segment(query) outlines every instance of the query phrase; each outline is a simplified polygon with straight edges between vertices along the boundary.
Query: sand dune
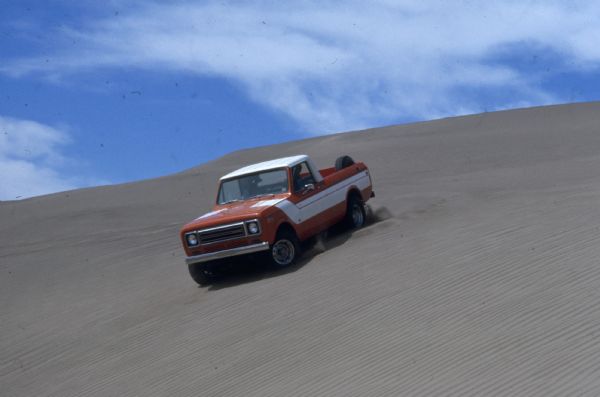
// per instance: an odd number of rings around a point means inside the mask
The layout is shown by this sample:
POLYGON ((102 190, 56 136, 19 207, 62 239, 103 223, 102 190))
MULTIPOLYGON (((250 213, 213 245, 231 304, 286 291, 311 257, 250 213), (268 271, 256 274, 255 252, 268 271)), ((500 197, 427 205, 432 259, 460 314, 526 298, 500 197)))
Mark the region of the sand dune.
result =
POLYGON ((328 136, 239 152, 176 175, 136 183, 74 191, 20 201, 0 203, 0 396, 167 396, 351 396, 402 395, 431 396, 600 395, 600 102, 490 113, 328 136), (377 196, 372 202, 372 224, 350 235, 342 233, 327 239, 324 253, 313 248, 298 266, 278 274, 261 268, 238 269, 214 286, 199 289, 188 276, 176 232, 182 223, 210 208, 217 177, 244 164, 297 153, 311 154, 319 166, 330 166, 338 155, 346 153, 367 163, 372 170, 377 196))

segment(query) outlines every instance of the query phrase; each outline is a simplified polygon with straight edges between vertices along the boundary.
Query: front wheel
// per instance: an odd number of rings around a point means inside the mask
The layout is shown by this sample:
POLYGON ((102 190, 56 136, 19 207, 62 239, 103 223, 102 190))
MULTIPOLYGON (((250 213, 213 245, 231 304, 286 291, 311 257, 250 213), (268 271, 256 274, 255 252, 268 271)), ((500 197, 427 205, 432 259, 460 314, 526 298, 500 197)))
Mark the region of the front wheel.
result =
POLYGON ((208 271, 207 264, 203 263, 197 263, 193 264, 188 264, 188 268, 190 275, 195 282, 201 286, 209 284, 213 281, 213 275, 208 271))
POLYGON ((300 255, 300 251, 298 239, 292 231, 283 231, 278 234, 275 241, 270 248, 269 255, 271 264, 279 268, 288 266, 293 264, 300 255))
POLYGON ((366 217, 366 212, 364 206, 362 202, 358 197, 353 195, 349 198, 345 220, 346 225, 351 229, 357 229, 363 227, 365 223, 366 217))

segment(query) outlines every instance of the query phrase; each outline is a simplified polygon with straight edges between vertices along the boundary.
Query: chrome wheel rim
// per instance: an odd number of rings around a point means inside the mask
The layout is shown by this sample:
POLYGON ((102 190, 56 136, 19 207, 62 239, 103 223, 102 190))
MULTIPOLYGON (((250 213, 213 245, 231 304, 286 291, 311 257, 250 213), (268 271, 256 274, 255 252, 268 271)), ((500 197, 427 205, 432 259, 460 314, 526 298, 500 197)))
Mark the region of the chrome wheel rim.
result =
POLYGON ((364 216, 363 212, 358 204, 353 205, 352 213, 352 217, 353 223, 355 227, 359 227, 363 225, 364 221, 364 216))
POLYGON ((276 242, 273 246, 272 251, 272 255, 275 262, 279 265, 289 265, 293 261, 295 253, 295 249, 294 245, 290 240, 283 239, 276 242))

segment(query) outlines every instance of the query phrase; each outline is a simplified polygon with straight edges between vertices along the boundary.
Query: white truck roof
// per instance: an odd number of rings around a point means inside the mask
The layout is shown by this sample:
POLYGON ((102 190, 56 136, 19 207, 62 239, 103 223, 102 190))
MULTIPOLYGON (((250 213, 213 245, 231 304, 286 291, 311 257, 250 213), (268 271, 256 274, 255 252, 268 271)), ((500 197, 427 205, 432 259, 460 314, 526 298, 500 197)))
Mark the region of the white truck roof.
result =
POLYGON ((307 155, 297 155, 288 157, 280 158, 258 163, 240 168, 221 177, 220 180, 227 179, 243 175, 285 167, 291 167, 302 162, 306 161, 311 169, 317 180, 322 180, 321 176, 317 169, 316 169, 307 155))

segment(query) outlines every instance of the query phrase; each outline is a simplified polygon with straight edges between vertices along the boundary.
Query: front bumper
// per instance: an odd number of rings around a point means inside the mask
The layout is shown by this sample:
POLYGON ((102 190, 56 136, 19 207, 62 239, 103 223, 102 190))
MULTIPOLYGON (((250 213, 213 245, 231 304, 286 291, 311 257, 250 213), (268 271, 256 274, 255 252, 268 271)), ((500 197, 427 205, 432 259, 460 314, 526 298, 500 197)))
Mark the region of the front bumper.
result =
POLYGON ((241 255, 259 252, 264 251, 269 249, 269 242, 260 242, 262 243, 255 244, 224 250, 203 254, 192 256, 186 258, 186 262, 188 265, 192 264, 199 263, 241 255))

